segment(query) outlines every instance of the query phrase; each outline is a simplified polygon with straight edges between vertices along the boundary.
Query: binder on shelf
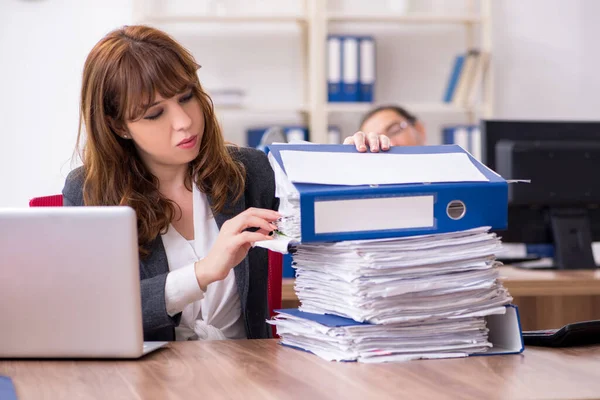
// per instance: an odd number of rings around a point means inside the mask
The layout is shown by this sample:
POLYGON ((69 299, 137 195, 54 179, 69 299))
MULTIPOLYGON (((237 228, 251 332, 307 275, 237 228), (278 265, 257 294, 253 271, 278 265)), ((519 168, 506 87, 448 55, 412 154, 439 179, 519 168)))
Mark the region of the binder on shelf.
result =
MULTIPOLYGON (((488 330, 488 340, 493 346, 486 351, 468 354, 469 357, 476 356, 489 356, 498 355, 521 354, 524 350, 524 346, 522 329, 518 307, 512 304, 504 306, 506 310, 504 314, 493 314, 485 317, 486 323, 488 330)), ((306 320, 315 322, 328 328, 340 328, 359 325, 368 326, 373 325, 368 322, 358 322, 348 318, 341 317, 336 315, 307 313, 296 309, 281 309, 274 312, 290 315, 301 320, 306 320)), ((301 350, 311 352, 302 348, 294 346, 289 346, 301 350)), ((346 361, 354 361, 350 359, 346 361)))
POLYGON ((281 126, 275 125, 272 127, 254 127, 247 129, 246 134, 247 147, 258 148, 260 144, 264 134, 270 129, 274 127, 278 127, 282 130, 285 141, 288 142, 292 140, 302 140, 309 141, 309 132, 307 127, 303 126, 290 125, 288 126, 281 126))
POLYGON ((328 73, 327 77, 328 97, 328 102, 338 102, 343 100, 342 91, 342 39, 338 36, 330 35, 327 40, 327 69, 328 73))
POLYGON ((375 42, 373 36, 362 36, 358 38, 359 42, 359 50, 358 65, 359 73, 359 96, 358 101, 363 102, 374 102, 374 88, 376 76, 376 57, 375 42))
POLYGON ((464 64, 465 56, 464 54, 460 54, 455 57, 455 59, 448 81, 446 90, 444 96, 444 103, 451 103, 453 98, 462 69, 464 64))
POLYGON ((443 144, 455 144, 460 146, 471 154, 476 159, 480 162, 482 152, 481 133, 478 125, 458 125, 454 126, 447 126, 443 128, 443 144))
POLYGON ((330 126, 328 130, 328 134, 327 139, 328 144, 341 144, 341 132, 339 127, 335 126, 330 126))
POLYGON ((476 62, 473 73, 473 76, 471 84, 465 100, 467 106, 471 106, 475 104, 476 98, 480 88, 481 88, 485 74, 486 74, 489 63, 490 56, 488 52, 481 51, 478 56, 476 62))
POLYGON ((479 125, 475 125, 471 127, 470 132, 470 142, 469 140, 470 147, 470 152, 477 160, 481 161, 482 157, 482 152, 481 131, 479 125))
MULTIPOLYGON (((246 146, 254 148, 262 148, 262 140, 264 137, 265 133, 271 129, 275 128, 281 131, 281 138, 274 141, 287 143, 295 141, 309 141, 310 134, 308 127, 299 125, 285 125, 283 126, 276 125, 269 127, 253 127, 246 130, 246 146)), ((341 131, 339 127, 335 125, 329 125, 328 130, 328 144, 341 144, 341 131)), ((270 141, 269 144, 274 142, 270 141)))
POLYGON ((341 38, 342 49, 341 53, 342 67, 342 77, 341 82, 342 96, 341 101, 346 102, 359 102, 358 60, 359 46, 359 41, 357 37, 349 36, 345 36, 341 38))
POLYGON ((354 146, 342 145, 298 145, 274 144, 269 147, 269 158, 275 172, 282 207, 292 206, 286 212, 288 217, 297 219, 294 226, 299 230, 290 236, 294 241, 303 243, 399 237, 451 232, 486 226, 496 229, 505 229, 507 224, 507 210, 508 188, 505 180, 482 164, 462 148, 455 145, 392 147, 389 152, 373 154, 358 154, 354 146), (351 179, 360 171, 371 179, 392 177, 393 181, 402 183, 380 184, 381 180, 374 180, 372 184, 336 184, 304 183, 290 175, 291 168, 284 161, 298 156, 299 152, 314 153, 308 157, 315 162, 314 168, 307 167, 306 153, 300 160, 306 164, 293 167, 304 172, 312 169, 323 178, 333 175, 351 179), (374 170, 371 166, 377 163, 391 171, 374 170), (431 176, 445 176, 428 180, 421 180, 425 173, 431 176), (405 165, 405 169, 395 170, 399 165, 405 165))
POLYGON ((473 79, 474 77, 479 57, 480 51, 476 49, 471 49, 466 55, 457 84, 452 97, 452 102, 455 106, 462 107, 467 105, 468 98, 471 88, 474 83, 473 79))

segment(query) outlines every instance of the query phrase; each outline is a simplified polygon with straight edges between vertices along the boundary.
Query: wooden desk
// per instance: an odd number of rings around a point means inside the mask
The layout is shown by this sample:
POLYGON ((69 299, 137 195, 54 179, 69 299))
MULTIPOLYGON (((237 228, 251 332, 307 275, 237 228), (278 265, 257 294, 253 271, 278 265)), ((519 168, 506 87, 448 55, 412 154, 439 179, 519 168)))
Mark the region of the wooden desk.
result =
POLYGON ((587 320, 600 319, 600 271, 596 270, 557 271, 551 270, 527 270, 510 267, 502 267, 501 272, 504 284, 514 299, 513 303, 518 305, 523 329, 528 330, 556 328, 569 323, 587 320))
MULTIPOLYGON (((523 330, 547 329, 559 327, 572 322, 595 319, 600 319, 600 270, 565 271, 540 270, 536 271, 520 269, 506 266, 500 268, 504 284, 514 298, 514 302, 519 308, 523 330)), ((298 300, 293 288, 293 279, 284 279, 282 291, 282 307, 287 308, 293 308, 299 305, 298 300)))
POLYGON ((391 399, 406 398, 437 399, 550 398, 555 399, 600 398, 600 346, 562 350, 528 348, 523 355, 475 357, 460 359, 412 361, 404 363, 382 364, 337 363, 325 361, 311 354, 281 346, 274 340, 170 343, 169 347, 135 361, 0 361, 0 373, 13 378, 19 400, 38 399, 217 399, 225 398, 240 399, 391 399))

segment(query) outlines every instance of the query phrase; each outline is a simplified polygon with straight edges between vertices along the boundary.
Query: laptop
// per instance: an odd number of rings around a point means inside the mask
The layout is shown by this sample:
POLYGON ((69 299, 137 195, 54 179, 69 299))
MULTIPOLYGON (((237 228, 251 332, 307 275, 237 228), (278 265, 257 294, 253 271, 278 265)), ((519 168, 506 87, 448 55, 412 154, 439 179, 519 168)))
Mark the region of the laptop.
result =
POLYGON ((167 342, 143 342, 143 336, 137 234, 135 211, 129 207, 45 207, 14 209, 0 209, 0 358, 136 358, 164 346, 167 342))

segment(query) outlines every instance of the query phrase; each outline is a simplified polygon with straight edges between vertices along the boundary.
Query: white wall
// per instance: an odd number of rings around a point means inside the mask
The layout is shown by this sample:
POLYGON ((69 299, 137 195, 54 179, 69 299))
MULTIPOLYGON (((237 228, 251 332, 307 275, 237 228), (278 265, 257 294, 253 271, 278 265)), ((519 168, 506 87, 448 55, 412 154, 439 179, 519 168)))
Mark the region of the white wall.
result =
MULTIPOLYGON (((0 0, 0 89, 0 180, 2 191, 0 206, 26 206, 29 198, 38 195, 59 193, 69 170, 77 129, 80 76, 85 57, 93 45, 108 31, 132 21, 132 0, 0 0)), ((495 115, 502 118, 574 118, 597 119, 600 84, 597 79, 600 57, 595 48, 599 29, 596 22, 600 3, 593 0, 494 0, 495 115)), ((193 51, 202 68, 199 75, 206 87, 242 87, 246 89, 248 103, 296 105, 303 100, 301 33, 300 28, 289 25, 269 26, 242 30, 245 38, 231 41, 237 34, 235 28, 207 26, 201 30, 189 27, 165 27, 193 51)), ((375 32, 378 46, 378 69, 377 98, 382 101, 409 99, 413 101, 435 101, 441 98, 452 59, 465 46, 462 28, 450 26, 409 28, 335 25, 331 31, 375 32)), ((299 114, 286 113, 251 115, 227 112, 219 114, 227 139, 244 145, 246 127, 268 123, 299 123, 303 120, 299 114)), ((421 115, 429 129, 430 143, 439 143, 439 127, 445 123, 463 122, 464 116, 421 115)), ((341 125, 349 135, 358 123, 359 114, 332 115, 332 122, 341 125)), ((284 0, 288 6, 300 0, 284 0)), ((368 4, 381 3, 385 0, 371 0, 368 4)), ((440 0, 427 0, 440 5, 440 0)))
POLYGON ((83 63, 91 47, 106 33, 116 26, 131 22, 131 1, 117 0, 80 1, 76 0, 0 0, 0 138, 0 206, 26 206, 30 198, 39 195, 60 193, 66 175, 71 168, 71 158, 75 144, 78 124, 78 99, 83 63))
POLYGON ((566 1, 560 0, 538 0, 534 1, 504 0, 494 2, 494 51, 496 116, 503 118, 600 119, 597 71, 600 65, 597 47, 597 38, 600 31, 597 22, 600 9, 599 2, 592 0, 566 1))

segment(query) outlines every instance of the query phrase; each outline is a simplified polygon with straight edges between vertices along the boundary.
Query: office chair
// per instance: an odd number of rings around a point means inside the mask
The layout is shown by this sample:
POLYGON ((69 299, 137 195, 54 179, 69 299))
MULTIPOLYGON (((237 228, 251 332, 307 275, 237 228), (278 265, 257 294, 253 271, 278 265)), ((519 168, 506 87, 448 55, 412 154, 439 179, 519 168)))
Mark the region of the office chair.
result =
MULTIPOLYGON (((268 295, 268 305, 269 317, 274 317, 274 310, 281 308, 282 296, 282 272, 283 258, 282 254, 268 250, 268 283, 267 287, 268 295)), ((35 197, 30 200, 29 205, 31 207, 63 206, 63 195, 50 195, 52 196, 35 197)), ((276 330, 275 326, 272 326, 272 332, 274 337, 276 337, 276 330)))
POLYGON ((47 206, 45 207, 56 206, 63 206, 63 195, 50 195, 52 196, 36 197, 31 199, 29 203, 29 207, 42 207, 47 206))

